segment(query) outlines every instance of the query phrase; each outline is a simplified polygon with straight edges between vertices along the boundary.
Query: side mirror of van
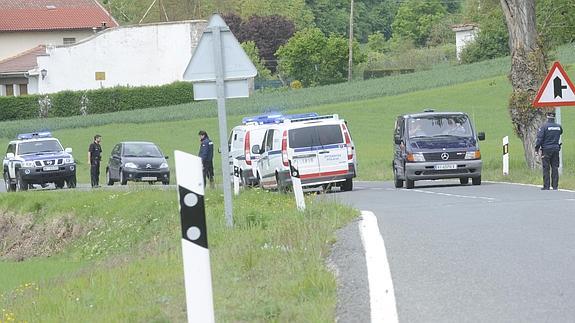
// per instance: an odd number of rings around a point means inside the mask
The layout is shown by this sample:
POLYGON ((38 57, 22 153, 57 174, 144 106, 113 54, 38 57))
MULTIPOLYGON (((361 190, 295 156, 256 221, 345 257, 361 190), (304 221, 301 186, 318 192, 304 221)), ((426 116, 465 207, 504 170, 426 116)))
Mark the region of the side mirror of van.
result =
POLYGON ((260 145, 256 144, 257 145, 252 146, 252 148, 251 152, 254 154, 260 154, 260 145))
POLYGON ((478 135, 478 140, 482 141, 485 140, 485 133, 483 132, 479 132, 478 135))
POLYGON ((402 141, 400 137, 398 136, 394 136, 394 143, 398 145, 401 144, 402 141))

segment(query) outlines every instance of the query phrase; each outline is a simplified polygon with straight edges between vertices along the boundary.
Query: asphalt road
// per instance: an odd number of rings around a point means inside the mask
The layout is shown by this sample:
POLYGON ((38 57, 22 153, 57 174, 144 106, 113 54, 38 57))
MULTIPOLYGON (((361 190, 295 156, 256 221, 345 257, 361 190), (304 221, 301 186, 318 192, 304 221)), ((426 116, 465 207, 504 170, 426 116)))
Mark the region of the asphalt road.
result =
MULTIPOLYGON (((370 210, 377 216, 379 228, 385 243, 395 294, 399 322, 565 322, 575 320, 575 192, 563 191, 540 191, 539 187, 498 183, 484 183, 480 186, 462 186, 453 181, 437 182, 416 182, 415 190, 395 189, 391 182, 357 182, 354 191, 330 194, 326 197, 342 201, 362 210, 370 210)), ((365 264, 357 231, 357 223, 354 222, 340 232, 330 261, 336 265, 339 279, 338 316, 340 322, 369 322, 369 300, 365 278, 365 264)))

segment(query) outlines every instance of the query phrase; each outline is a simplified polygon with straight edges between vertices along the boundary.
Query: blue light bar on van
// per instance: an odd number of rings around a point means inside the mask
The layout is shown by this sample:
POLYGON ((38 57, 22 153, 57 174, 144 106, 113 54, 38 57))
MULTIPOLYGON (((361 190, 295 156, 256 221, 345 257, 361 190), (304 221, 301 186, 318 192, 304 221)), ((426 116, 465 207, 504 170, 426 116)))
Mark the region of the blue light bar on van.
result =
POLYGON ((257 124, 265 124, 280 123, 283 119, 283 115, 280 113, 267 113, 269 114, 264 114, 251 117, 246 117, 242 119, 242 124, 254 123, 257 124))
POLYGON ((328 115, 320 116, 316 114, 316 116, 305 117, 299 118, 287 119, 286 117, 286 122, 299 122, 316 120, 329 119, 333 119, 338 120, 339 118, 338 114, 328 115))
POLYGON ((17 139, 20 140, 32 139, 39 138, 47 138, 52 137, 52 136, 51 132, 47 131, 44 131, 42 132, 27 133, 19 134, 17 135, 17 139))
POLYGON ((320 116, 316 113, 300 113, 302 114, 297 114, 285 115, 284 118, 287 119, 293 120, 294 119, 301 119, 317 117, 320 116))

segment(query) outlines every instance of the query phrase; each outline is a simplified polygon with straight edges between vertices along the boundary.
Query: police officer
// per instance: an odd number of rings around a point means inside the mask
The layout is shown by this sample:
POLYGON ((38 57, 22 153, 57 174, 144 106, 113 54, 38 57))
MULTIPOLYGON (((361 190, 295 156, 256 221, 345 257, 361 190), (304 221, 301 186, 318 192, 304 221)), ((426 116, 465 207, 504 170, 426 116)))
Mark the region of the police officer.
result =
POLYGON ((547 112, 547 122, 540 127, 537 136, 536 145, 535 147, 536 153, 540 154, 542 159, 543 175, 543 185, 542 190, 549 190, 550 186, 550 178, 549 174, 551 170, 551 185, 554 190, 558 190, 559 172, 558 174, 559 160, 559 153, 561 146, 559 142, 563 130, 561 126, 555 122, 555 112, 547 112))
POLYGON ((100 163, 101 159, 101 155, 102 149, 100 144, 101 140, 101 135, 94 135, 94 141, 90 144, 88 154, 88 161, 90 165, 91 183, 91 187, 95 188, 99 187, 100 163))
POLYGON ((208 135, 205 130, 200 130, 198 134, 199 135, 201 144, 200 145, 199 156, 202 160, 203 168, 203 175, 204 183, 206 183, 206 177, 210 182, 210 187, 214 188, 214 181, 213 158, 213 143, 210 139, 208 135))

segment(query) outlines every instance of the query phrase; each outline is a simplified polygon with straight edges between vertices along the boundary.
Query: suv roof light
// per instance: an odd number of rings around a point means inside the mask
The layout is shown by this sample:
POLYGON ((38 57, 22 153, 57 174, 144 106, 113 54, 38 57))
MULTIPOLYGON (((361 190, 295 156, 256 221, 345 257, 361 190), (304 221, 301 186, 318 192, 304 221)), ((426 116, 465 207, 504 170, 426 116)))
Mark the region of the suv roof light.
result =
POLYGON ((283 115, 280 113, 266 113, 268 114, 264 114, 250 117, 244 117, 242 120, 242 124, 261 124, 280 123, 283 119, 283 115))
POLYGON ((41 138, 48 138, 52 137, 52 136, 51 132, 47 131, 42 131, 44 132, 25 133, 16 135, 18 140, 23 140, 41 138))

